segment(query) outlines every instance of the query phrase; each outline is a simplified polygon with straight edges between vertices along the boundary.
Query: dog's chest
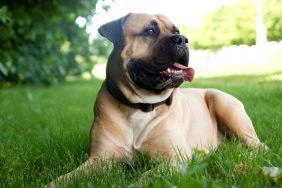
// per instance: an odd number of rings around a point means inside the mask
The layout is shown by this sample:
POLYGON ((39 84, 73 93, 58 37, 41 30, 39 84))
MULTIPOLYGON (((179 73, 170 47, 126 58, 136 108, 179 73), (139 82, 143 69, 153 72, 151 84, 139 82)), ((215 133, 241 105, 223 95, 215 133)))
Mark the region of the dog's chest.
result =
POLYGON ((156 113, 155 111, 149 112, 146 113, 139 110, 135 112, 129 117, 129 125, 132 130, 132 136, 130 140, 131 144, 134 149, 140 149, 142 143, 146 138, 152 129, 159 123, 158 119, 162 118, 160 117, 156 118, 156 113))

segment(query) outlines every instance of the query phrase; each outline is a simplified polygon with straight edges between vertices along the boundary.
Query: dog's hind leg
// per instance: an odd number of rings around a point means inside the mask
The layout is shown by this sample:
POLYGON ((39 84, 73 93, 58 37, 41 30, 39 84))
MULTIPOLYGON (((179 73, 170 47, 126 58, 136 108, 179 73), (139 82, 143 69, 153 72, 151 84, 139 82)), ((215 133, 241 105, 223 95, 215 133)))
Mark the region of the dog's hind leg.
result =
POLYGON ((220 91, 211 89, 207 91, 206 96, 206 101, 208 105, 210 111, 216 118, 218 122, 218 126, 224 126, 218 128, 224 130, 225 130, 227 134, 235 135, 239 137, 242 141, 252 148, 256 148, 261 147, 267 150, 267 146, 260 142, 259 138, 258 138, 254 128, 251 120, 247 114, 242 103, 234 97, 228 94, 224 93, 220 91))

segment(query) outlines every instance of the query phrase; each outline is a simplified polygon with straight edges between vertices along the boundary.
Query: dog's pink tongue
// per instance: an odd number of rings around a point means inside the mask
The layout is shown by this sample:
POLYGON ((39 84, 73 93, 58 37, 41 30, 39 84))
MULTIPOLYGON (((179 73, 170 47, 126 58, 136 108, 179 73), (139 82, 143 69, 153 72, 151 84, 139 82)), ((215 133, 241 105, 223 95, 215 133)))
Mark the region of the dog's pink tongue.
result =
POLYGON ((194 70, 194 69, 183 65, 179 63, 174 63, 173 66, 179 69, 181 69, 184 76, 185 81, 187 81, 191 82, 193 80, 195 71, 194 70))

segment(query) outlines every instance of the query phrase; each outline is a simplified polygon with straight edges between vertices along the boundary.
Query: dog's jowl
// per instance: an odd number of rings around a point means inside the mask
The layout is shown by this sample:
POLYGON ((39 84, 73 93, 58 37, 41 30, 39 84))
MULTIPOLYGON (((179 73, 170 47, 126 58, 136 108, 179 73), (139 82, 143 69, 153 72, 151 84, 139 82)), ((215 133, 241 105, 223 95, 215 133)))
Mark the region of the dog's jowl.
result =
POLYGON ((107 63, 106 78, 98 94, 94 108, 95 119, 90 134, 89 160, 71 173, 60 177, 60 179, 67 179, 79 171, 85 171, 87 167, 96 165, 99 158, 103 160, 113 158, 118 161, 131 160, 134 151, 146 152, 151 158, 159 155, 169 158, 174 166, 178 154, 189 158, 195 149, 211 150, 216 148, 224 135, 237 136, 250 147, 259 147, 263 145, 258 138, 251 121, 240 101, 232 96, 221 91, 213 89, 182 89, 178 87, 185 81, 191 82, 194 77, 194 70, 189 65, 189 57, 188 40, 169 19, 162 15, 136 14, 129 14, 121 18, 105 24, 99 28, 99 33, 113 43, 114 47, 107 63))

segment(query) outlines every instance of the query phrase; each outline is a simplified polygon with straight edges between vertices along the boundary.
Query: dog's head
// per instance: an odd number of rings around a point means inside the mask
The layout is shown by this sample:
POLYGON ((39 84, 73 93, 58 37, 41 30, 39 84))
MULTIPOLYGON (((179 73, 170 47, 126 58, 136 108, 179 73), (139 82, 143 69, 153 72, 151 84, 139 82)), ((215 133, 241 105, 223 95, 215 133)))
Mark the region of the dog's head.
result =
POLYGON ((128 14, 127 16, 103 25, 99 29, 99 33, 114 44, 114 51, 119 51, 123 70, 127 76, 136 86, 146 90, 161 92, 167 89, 179 87, 184 80, 192 81, 194 75, 194 71, 192 68, 188 68, 189 56, 189 51, 187 46, 188 40, 186 37, 180 34, 178 29, 167 17, 160 15, 138 14, 128 14))

